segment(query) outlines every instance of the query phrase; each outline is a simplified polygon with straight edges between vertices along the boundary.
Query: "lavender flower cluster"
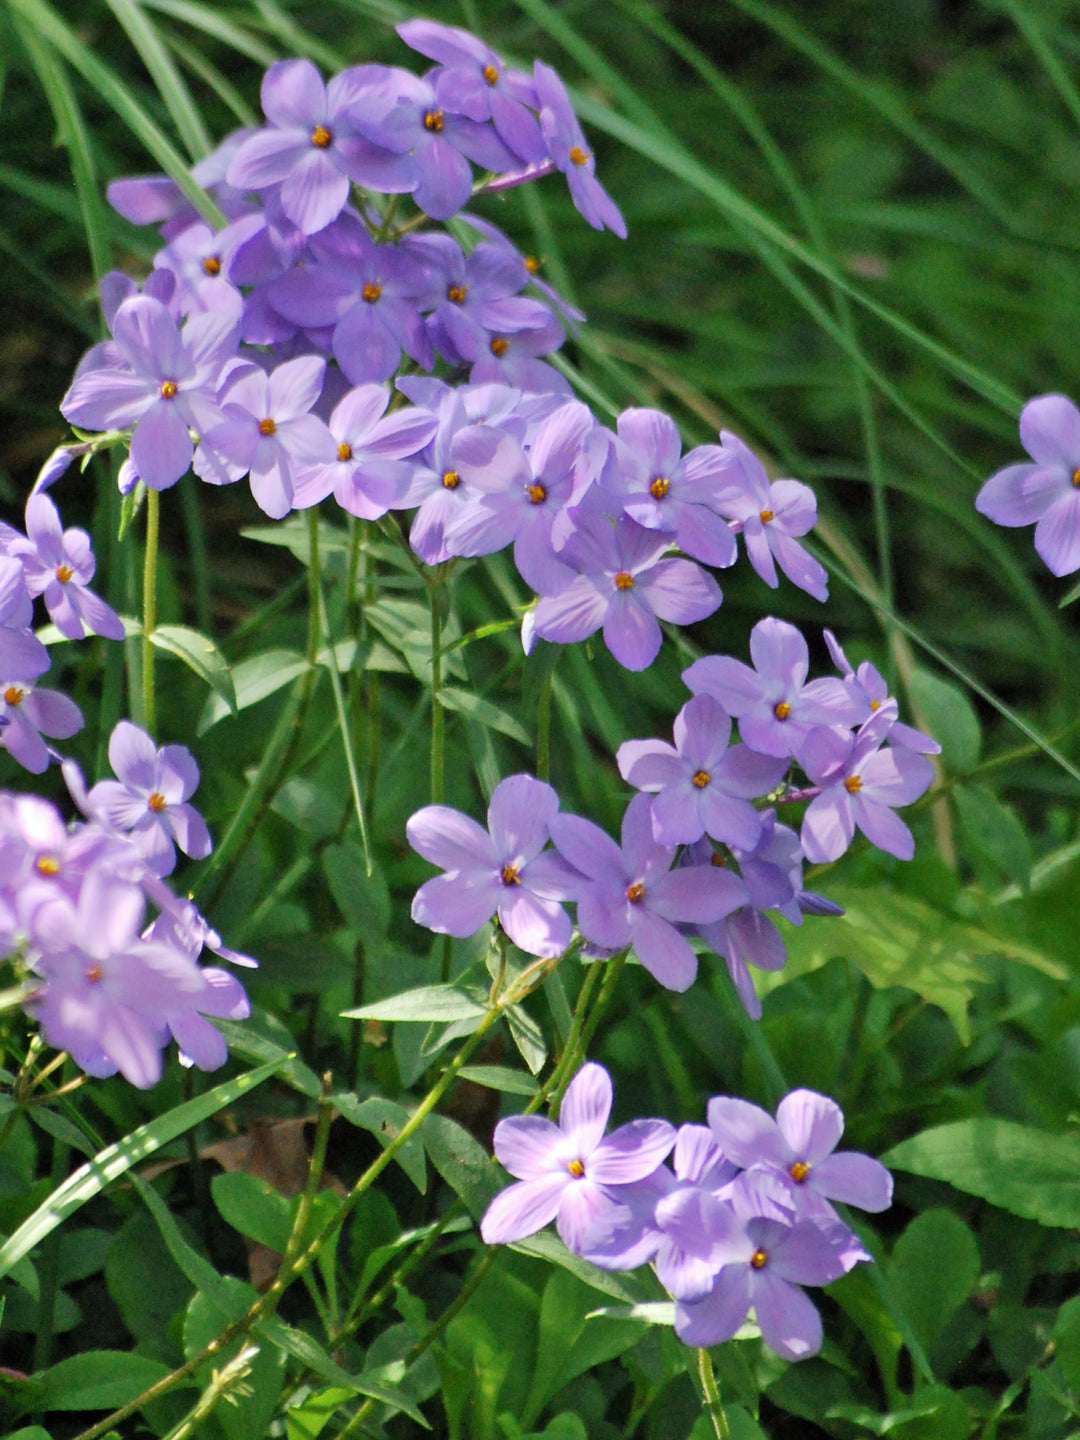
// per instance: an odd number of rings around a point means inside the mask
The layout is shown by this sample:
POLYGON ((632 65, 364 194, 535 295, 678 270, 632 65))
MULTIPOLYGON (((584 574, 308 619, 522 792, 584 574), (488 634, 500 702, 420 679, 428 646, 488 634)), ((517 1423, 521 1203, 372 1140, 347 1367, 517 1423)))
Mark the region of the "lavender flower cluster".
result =
POLYGON ((731 657, 707 656, 691 664, 682 677, 694 694, 674 719, 674 745, 659 739, 625 741, 615 757, 621 774, 638 792, 624 812, 620 846, 588 819, 560 812, 554 788, 525 774, 505 778, 492 793, 486 831, 463 813, 444 805, 425 806, 408 821, 407 836, 414 849, 446 872, 422 884, 411 907, 414 920, 440 933, 469 937, 494 916, 516 946, 535 956, 559 956, 571 944, 573 927, 562 902, 576 901, 578 933, 593 951, 613 952, 628 947, 664 987, 683 992, 695 981, 698 960, 688 937, 697 937, 725 960, 744 1005, 756 1019, 762 1011, 747 966, 777 971, 786 961, 785 943, 769 911, 800 925, 804 914, 838 914, 841 908, 803 887, 803 863, 837 860, 859 829, 873 844, 902 859, 913 856, 914 837, 893 808, 916 800, 931 782, 937 742, 900 722, 882 676, 868 661, 853 670, 831 633, 825 635, 842 676, 807 681, 809 657, 806 641, 794 625, 771 617, 757 623, 749 641, 753 668, 731 657), (778 821, 776 804, 809 800, 799 832, 778 821), (812 783, 802 789, 791 784, 792 764, 798 764, 812 783), (731 744, 732 715, 738 718, 740 742, 731 744))
POLYGON ((661 1119, 636 1119, 605 1135, 613 1097, 611 1078, 602 1066, 589 1062, 578 1071, 563 1096, 558 1124, 537 1115, 512 1116, 499 1122, 494 1137, 495 1156, 517 1181, 495 1197, 481 1220, 481 1235, 490 1244, 524 1240, 553 1221, 569 1250, 603 1268, 627 1270, 649 1263, 675 1303, 675 1332, 689 1345, 710 1347, 734 1336, 752 1309, 765 1342, 778 1354, 793 1361, 815 1354, 823 1343, 820 1315, 800 1287, 826 1285, 871 1256, 829 1202, 836 1201, 877 1213, 891 1204, 892 1176, 877 1160, 854 1152, 833 1153, 845 1128, 842 1112, 832 1100, 808 1090, 794 1090, 781 1101, 775 1119, 753 1104, 733 1097, 714 1097, 708 1104, 708 1126, 687 1123, 678 1129, 661 1119), (663 1163, 673 1150, 673 1170, 663 1163))

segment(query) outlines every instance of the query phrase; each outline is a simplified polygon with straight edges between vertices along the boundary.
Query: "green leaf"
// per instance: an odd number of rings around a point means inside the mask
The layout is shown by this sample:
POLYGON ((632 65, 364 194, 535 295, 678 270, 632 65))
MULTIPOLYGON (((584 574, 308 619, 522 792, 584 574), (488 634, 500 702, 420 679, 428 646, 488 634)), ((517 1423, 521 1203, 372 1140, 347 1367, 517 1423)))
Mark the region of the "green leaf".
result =
POLYGON ((953 788, 952 793, 962 825, 973 848, 987 858, 1025 892, 1030 886, 1032 860, 1031 845, 1024 827, 1014 810, 1002 802, 988 787, 973 783, 964 785, 957 783, 953 788))
POLYGON ((981 743, 981 732, 978 718, 967 696, 957 685, 925 670, 917 669, 912 676, 908 688, 913 702, 930 734, 941 743, 943 762, 953 770, 970 771, 978 762, 981 743))
POLYGON ((1059 608, 1064 608, 1073 603, 1080 597, 1080 583, 1078 583, 1070 588, 1064 597, 1058 602, 1059 608))
POLYGON ((444 685, 440 688, 439 697, 444 707, 461 714, 485 727, 506 735, 527 747, 531 746, 532 740, 523 726, 506 711, 493 703, 471 692, 457 687, 444 685))
POLYGON ((287 1198, 263 1179, 241 1170, 215 1175, 211 1181, 211 1193, 216 1208, 227 1224, 240 1233, 276 1252, 284 1253, 292 1227, 291 1209, 287 1198))
POLYGON ((568 1271, 594 1289, 627 1304, 635 1304, 653 1300, 655 1296, 643 1282, 631 1274, 623 1274, 600 1269, 570 1252, 559 1238, 549 1231, 541 1231, 534 1235, 512 1244, 510 1248, 521 1253, 541 1258, 568 1271))
POLYGON ((226 662, 214 642, 195 630, 181 625, 162 625, 153 630, 149 638, 154 646, 180 658, 217 693, 233 713, 237 713, 237 699, 233 677, 226 662))
POLYGON ((924 1348, 930 1351, 954 1313, 969 1297, 979 1278, 980 1258, 975 1238, 960 1218, 947 1209, 932 1209, 917 1215, 896 1242, 888 1269, 889 1282, 898 1304, 924 1348))
POLYGON ((445 1022, 463 1020, 479 1020, 486 1014, 488 1006, 481 1000, 479 991, 468 992, 454 985, 437 985, 417 988, 366 1006, 342 1012, 343 1018, 395 1021, 445 1022))
POLYGON ((196 735, 201 736, 225 716, 242 711, 275 693, 301 674, 307 667, 305 659, 295 650, 279 649, 265 652, 237 664, 232 670, 235 704, 231 705, 224 695, 216 691, 208 696, 196 728, 196 735))
POLYGON ((347 924, 362 936, 366 946, 372 938, 385 936, 390 923, 391 903, 386 881, 381 871, 375 869, 370 877, 366 874, 363 849, 357 844, 347 843, 342 845, 328 846, 323 852, 322 860, 324 872, 332 895, 347 924))
POLYGON ((986 1117, 955 1122, 927 1130, 900 1143, 881 1158, 886 1165, 945 1182, 1015 1214, 1049 1226, 1072 1228, 1080 1226, 1080 1137, 1045 1132, 1009 1121, 986 1117))
MULTIPOLYGON (((373 1134, 384 1149, 396 1138, 411 1116, 403 1106, 381 1097, 372 1097, 360 1102, 354 1094, 342 1093, 331 1097, 331 1101, 345 1119, 373 1134)), ((395 1159, 421 1193, 427 1192, 427 1171, 423 1144, 419 1134, 413 1134, 395 1154, 395 1159)))
POLYGON ((523 1072, 496 1065, 463 1066, 459 1072, 459 1078, 506 1093, 516 1094, 530 1097, 537 1093, 538 1086, 534 1079, 523 1072))
POLYGON ((675 1302, 657 1301, 628 1305, 606 1306, 589 1311, 586 1318, 603 1317, 626 1320, 633 1320, 652 1325, 673 1326, 675 1322, 675 1302))
POLYGON ((546 1043, 541 1029, 520 1005, 512 1005, 506 1012, 506 1018, 514 1043, 529 1069, 534 1074, 538 1073, 545 1063, 547 1052, 546 1043))
POLYGON ((348 1373, 331 1358, 313 1338, 304 1332, 288 1326, 275 1318, 259 1327, 278 1345, 307 1368, 351 1394, 359 1393, 379 1400, 400 1410, 425 1429, 432 1427, 400 1387, 387 1384, 371 1375, 348 1373))
POLYGON ((36 1377, 42 1385, 41 1409, 47 1411, 109 1410, 127 1404, 146 1389, 171 1373, 170 1366, 141 1355, 113 1350, 100 1350, 78 1354, 60 1362, 36 1377))
MULTIPOLYGON (((252 1061, 277 1064, 280 1068, 280 1078, 308 1098, 318 1100, 322 1094, 322 1085, 315 1073, 298 1059, 296 1054, 255 1029, 255 1016, 247 1024, 215 1017, 214 1023, 226 1039, 230 1052, 252 1061)), ((274 1021, 285 1037, 289 1038, 280 1022, 274 1021)), ((265 1025, 270 1023, 267 1016, 263 1015, 258 1018, 265 1025)))
POLYGON ((465 1204, 474 1219, 479 1219, 501 1187, 496 1168, 490 1156, 462 1126, 445 1116, 432 1114, 423 1122, 420 1131, 427 1152, 435 1168, 465 1204))
POLYGON ((111 1182, 166 1144, 231 1104, 280 1070, 283 1062, 276 1060, 226 1082, 140 1127, 120 1141, 103 1149, 95 1158, 75 1171, 0 1247, 0 1278, 8 1273, 15 1262, 25 1256, 68 1216, 104 1190, 111 1182))
POLYGON ((1080 1391, 1080 1295, 1067 1301, 1059 1311, 1053 1329, 1053 1339, 1056 1349, 1056 1359, 1069 1386, 1080 1391))

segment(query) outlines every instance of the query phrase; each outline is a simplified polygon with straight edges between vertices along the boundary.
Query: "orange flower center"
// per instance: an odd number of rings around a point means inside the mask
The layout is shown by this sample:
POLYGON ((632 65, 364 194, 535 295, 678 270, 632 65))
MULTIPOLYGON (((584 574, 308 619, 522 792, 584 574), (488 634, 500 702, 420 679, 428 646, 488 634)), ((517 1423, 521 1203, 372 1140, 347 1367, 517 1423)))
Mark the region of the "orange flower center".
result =
POLYGON ((509 342, 504 336, 496 336, 492 338, 489 349, 497 357, 503 356, 509 348, 509 342))
POLYGON ((644 884, 640 881, 636 881, 627 887, 626 894, 631 903, 639 903, 645 894, 645 889, 644 884))
POLYGON ((351 445, 347 442, 343 441, 338 445, 336 454, 338 461, 344 462, 352 458, 353 451, 351 445))
POLYGON ((17 685, 11 685, 5 689, 3 696, 4 700, 10 705, 18 705, 23 699, 27 692, 17 685))
POLYGON ((764 1267, 768 1259, 767 1252, 761 1249, 757 1249, 750 1258, 750 1263, 752 1267, 759 1270, 764 1267))
POLYGON ((155 812, 160 812, 167 808, 167 802, 161 792, 155 791, 148 798, 148 808, 155 812))
POLYGON ((73 569, 65 563, 62 563, 55 572, 57 580, 64 584, 70 581, 74 573, 73 569))
POLYGON ((719 868, 723 868, 726 867, 726 860, 719 853, 714 851, 710 857, 710 864, 719 868))
POLYGON ((456 471, 448 469, 443 474, 442 479, 442 483, 444 487, 451 490, 456 489, 460 482, 460 475, 456 471))
POLYGON ((274 435, 277 428, 276 423, 271 417, 267 417, 260 421, 258 427, 260 434, 266 437, 274 435))
POLYGON ((537 481, 527 487, 527 492, 531 503, 537 505, 543 502, 547 497, 547 490, 541 482, 537 481))
POLYGON ((219 274, 221 269, 221 260, 216 256, 211 255, 204 258, 202 262, 202 267, 208 275, 215 276, 219 274))
POLYGON ((509 863, 502 866, 501 876, 503 884, 507 886, 514 885, 520 885, 519 866, 509 863))
POLYGON ((634 583, 632 574, 623 570, 615 574, 615 581, 616 587, 620 590, 626 590, 632 588, 634 583))
POLYGON ((701 769, 694 774, 692 778, 692 784, 699 789, 703 789, 710 783, 711 777, 710 773, 703 769, 701 769))
POLYGON ((585 1168, 580 1159, 575 1159, 568 1162, 567 1167, 568 1171, 576 1178, 583 1176, 585 1172, 585 1168))
POLYGON ((1071 481, 1074 487, 1080 488, 1080 468, 1077 468, 1072 472, 1071 481))
POLYGON ((803 1183, 810 1170, 810 1166, 805 1162, 801 1161, 797 1161, 792 1164, 789 1172, 793 1180, 799 1184, 803 1183))
POLYGON ((774 708, 774 715, 778 720, 783 721, 787 719, 791 711, 791 704, 786 701, 779 701, 774 708))
POLYGON ((40 855, 35 863, 35 867, 39 874, 48 877, 55 876, 60 871, 60 862, 55 856, 49 855, 40 855))
POLYGON ((370 304, 375 302, 381 297, 381 284, 377 282, 369 282, 364 285, 361 293, 364 301, 370 304))
POLYGON ((590 157, 590 152, 578 146, 573 146, 569 152, 569 157, 574 165, 581 166, 586 164, 590 157))
POLYGON ((863 786, 862 778, 858 774, 853 774, 845 779, 844 784, 849 793, 853 794, 859 792, 863 786))
POLYGON ((770 522, 774 519, 774 512, 770 509, 761 509, 759 513, 759 517, 762 523, 766 524, 770 522))
POLYGON ((466 299, 467 287, 464 285, 455 285, 450 286, 447 291, 447 298, 451 303, 460 304, 466 299))
POLYGON ((168 400, 173 398, 177 392, 177 383, 169 378, 161 382, 160 391, 161 398, 168 400))
POLYGON ((880 707, 883 702, 873 699, 870 701, 870 705, 872 712, 876 712, 880 707))
POLYGON ((99 964, 95 963, 88 966, 84 973, 86 980, 92 984, 100 982, 104 977, 104 970, 99 964))
POLYGON ((526 269, 529 274, 534 275, 538 273, 540 269, 540 260, 536 257, 532 255, 526 255, 524 258, 524 264, 526 269))
POLYGON ((486 82, 492 87, 497 81, 499 74, 498 68, 493 64, 488 63, 483 69, 481 73, 486 82))
POLYGON ((320 124, 313 129, 311 136, 311 143, 318 148, 324 149, 329 147, 332 141, 332 132, 324 126, 320 124))
POLYGON ((424 124, 425 128, 434 133, 442 132, 444 121, 443 111, 439 108, 425 113, 424 118, 424 124))
POLYGON ((657 500, 662 500, 668 492, 670 485, 670 481, 668 477, 662 476, 656 476, 652 481, 649 487, 650 494, 657 500))

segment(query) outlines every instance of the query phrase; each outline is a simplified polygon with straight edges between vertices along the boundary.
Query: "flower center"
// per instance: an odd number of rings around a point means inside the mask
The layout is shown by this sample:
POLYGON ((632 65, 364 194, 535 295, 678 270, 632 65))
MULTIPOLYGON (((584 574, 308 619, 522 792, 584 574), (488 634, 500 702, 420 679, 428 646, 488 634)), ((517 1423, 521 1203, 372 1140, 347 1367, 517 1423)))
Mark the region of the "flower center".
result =
POLYGON ((205 273, 211 276, 215 276, 219 274, 221 269, 221 262, 218 256, 211 255, 204 258, 202 262, 202 267, 205 273))
POLYGON ((627 887, 626 894, 629 901, 635 904, 640 902, 645 896, 645 887, 642 881, 636 881, 627 887))
POLYGON ((361 293, 364 301, 370 304, 375 303, 380 297, 382 288, 380 283, 376 282, 367 282, 364 286, 361 293))
POLYGON ((634 581, 631 573, 624 571, 620 571, 616 573, 614 578, 617 589, 622 590, 633 588, 634 581))
POLYGON ((692 784, 699 789, 703 789, 710 783, 711 777, 710 773, 703 769, 699 769, 692 777, 692 784))
POLYGON ((45 854, 38 857, 35 863, 35 867, 39 874, 48 877, 54 876, 59 873, 60 867, 60 861, 54 856, 45 854))
POLYGON ((791 704, 785 700, 777 703, 774 707, 774 715, 780 721, 784 721, 789 717, 791 710, 791 704))
POLYGON ((668 477, 664 476, 655 476, 649 487, 650 494, 658 501, 664 498, 668 492, 670 485, 670 481, 668 477))
POLYGON ((489 86, 493 86, 497 81, 499 74, 498 68, 494 64, 488 63, 481 72, 484 79, 489 86))
POLYGON ((862 778, 858 774, 854 774, 847 777, 843 783, 848 792, 853 794, 859 792, 863 786, 862 778))
POLYGON ((466 299, 467 287, 461 284, 450 285, 447 291, 447 298, 451 303, 460 304, 466 299))
POLYGON ((85 979, 92 984, 100 982, 104 977, 104 970, 99 964, 93 963, 86 968, 84 972, 85 979))
POLYGON ((10 705, 18 705, 24 698, 27 692, 17 685, 11 685, 4 690, 3 695, 4 700, 10 705))
POLYGON ((147 804, 150 810, 156 812, 160 812, 167 808, 168 802, 161 792, 155 790, 148 798, 147 804))
POLYGON ((62 563, 55 572, 57 580, 64 584, 70 581, 74 573, 73 569, 65 563, 62 563))
POLYGON ((277 427, 275 422, 272 417, 267 417, 259 422, 258 428, 261 435, 265 437, 273 436, 276 432, 277 427))
POLYGON ((809 1173, 810 1167, 806 1162, 800 1160, 793 1163, 789 1172, 792 1178, 796 1183, 801 1184, 805 1181, 806 1177, 809 1173))
POLYGON ((876 712, 880 707, 883 702, 879 700, 871 699, 870 703, 871 711, 876 712))
POLYGON ((575 1178, 579 1178, 583 1176, 585 1172, 585 1168, 581 1160, 575 1158, 567 1163, 567 1169, 575 1178))
POLYGON ((460 477, 459 473, 451 469, 447 469, 443 474, 442 479, 442 483, 444 487, 450 490, 456 489, 460 482, 460 477))
POLYGON ((723 856, 714 850, 710 857, 710 864, 719 868, 725 868, 727 863, 723 856))
POLYGON ((498 335, 493 337, 490 343, 490 351, 497 357, 503 356, 509 348, 509 341, 503 336, 498 335))
POLYGON ((502 867, 501 874, 502 881, 505 886, 518 885, 521 883, 519 871, 520 867, 516 864, 508 863, 502 867))
POLYGON ((768 1257, 767 1252, 762 1249, 757 1249, 750 1258, 750 1264, 754 1269, 759 1270, 763 1268, 767 1262, 768 1257))
POLYGON ((311 134, 311 143, 318 148, 325 149, 329 147, 332 141, 332 132, 324 126, 320 124, 315 127, 311 134))
POLYGON ((547 497, 547 490, 541 482, 537 481, 526 487, 530 502, 535 505, 541 504, 547 497))
POLYGON ((423 122, 426 129, 434 133, 438 133, 442 131, 444 122, 443 110, 439 109, 430 110, 425 113, 423 122))
POLYGON ((766 508, 761 510, 759 513, 759 517, 762 523, 766 524, 770 522, 774 519, 774 512, 770 509, 766 508))
POLYGON ((569 151, 569 157, 573 164, 578 166, 582 166, 586 164, 590 157, 590 152, 579 146, 574 146, 569 151))
POLYGON ((169 378, 161 382, 160 391, 161 398, 168 400, 173 399, 177 392, 177 383, 169 378))
POLYGON ((1076 468, 1072 473, 1071 478, 1072 485, 1075 487, 1080 488, 1080 468, 1076 468))
POLYGON ((351 445, 347 441, 343 441, 338 445, 336 454, 338 461, 344 462, 352 458, 353 452, 351 445))
POLYGON ((540 269, 540 260, 535 256, 527 254, 524 258, 524 266, 529 274, 534 275, 538 273, 540 269))

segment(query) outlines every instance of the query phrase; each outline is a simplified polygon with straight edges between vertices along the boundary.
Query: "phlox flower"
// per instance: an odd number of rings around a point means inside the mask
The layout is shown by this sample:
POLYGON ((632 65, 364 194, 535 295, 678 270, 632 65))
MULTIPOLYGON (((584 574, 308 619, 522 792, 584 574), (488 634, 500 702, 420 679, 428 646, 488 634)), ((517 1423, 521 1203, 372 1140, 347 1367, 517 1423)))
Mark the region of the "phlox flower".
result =
POLYGON ((627 234, 625 222, 618 208, 595 176, 595 159, 587 144, 562 80, 552 68, 538 60, 533 64, 537 97, 540 104, 540 125, 552 162, 566 177, 574 205, 592 228, 599 230, 606 228, 625 240, 627 234))
POLYGON ((11 680, 6 683, 0 682, 0 743, 18 763, 30 772, 40 774, 48 767, 50 752, 43 735, 53 738, 68 738, 82 728, 84 721, 79 707, 68 697, 59 692, 46 689, 36 689, 31 682, 24 680, 11 680))
POLYGON ((44 492, 29 496, 25 510, 26 538, 19 537, 8 543, 7 551, 21 561, 27 589, 32 596, 42 595, 51 618, 62 634, 71 639, 82 639, 87 629, 110 639, 124 640, 125 630, 119 615, 89 588, 96 564, 87 533, 79 528, 63 529, 56 506, 44 492))
MULTIPOLYGON (((32 633, 33 603, 26 582, 22 563, 17 556, 0 554, 0 672, 19 679, 34 679, 49 669, 50 661, 46 646, 32 633)), ((0 545, 7 548, 7 540, 0 534, 0 545)), ((22 538, 12 529, 12 538, 22 538)))
MULTIPOLYGON (((862 724, 890 698, 886 681, 878 669, 869 661, 862 661, 857 669, 853 667, 831 631, 825 628, 823 634, 832 659, 843 675, 844 682, 859 708, 858 713, 853 723, 862 724)), ((889 732, 890 745, 902 745, 921 754, 939 754, 941 745, 933 738, 897 720, 889 732)))
POLYGON ((496 1195, 481 1220, 481 1236, 487 1244, 510 1243, 532 1235, 555 1219, 559 1235, 570 1250, 580 1253, 585 1239, 598 1220, 617 1205, 620 1189, 651 1174, 662 1163, 675 1141, 675 1129, 663 1119, 638 1119, 604 1135, 612 1104, 612 1084, 606 1069, 592 1062, 579 1069, 562 1098, 558 1125, 540 1115, 516 1116, 499 1121, 494 1134, 495 1157, 519 1181, 496 1195))

